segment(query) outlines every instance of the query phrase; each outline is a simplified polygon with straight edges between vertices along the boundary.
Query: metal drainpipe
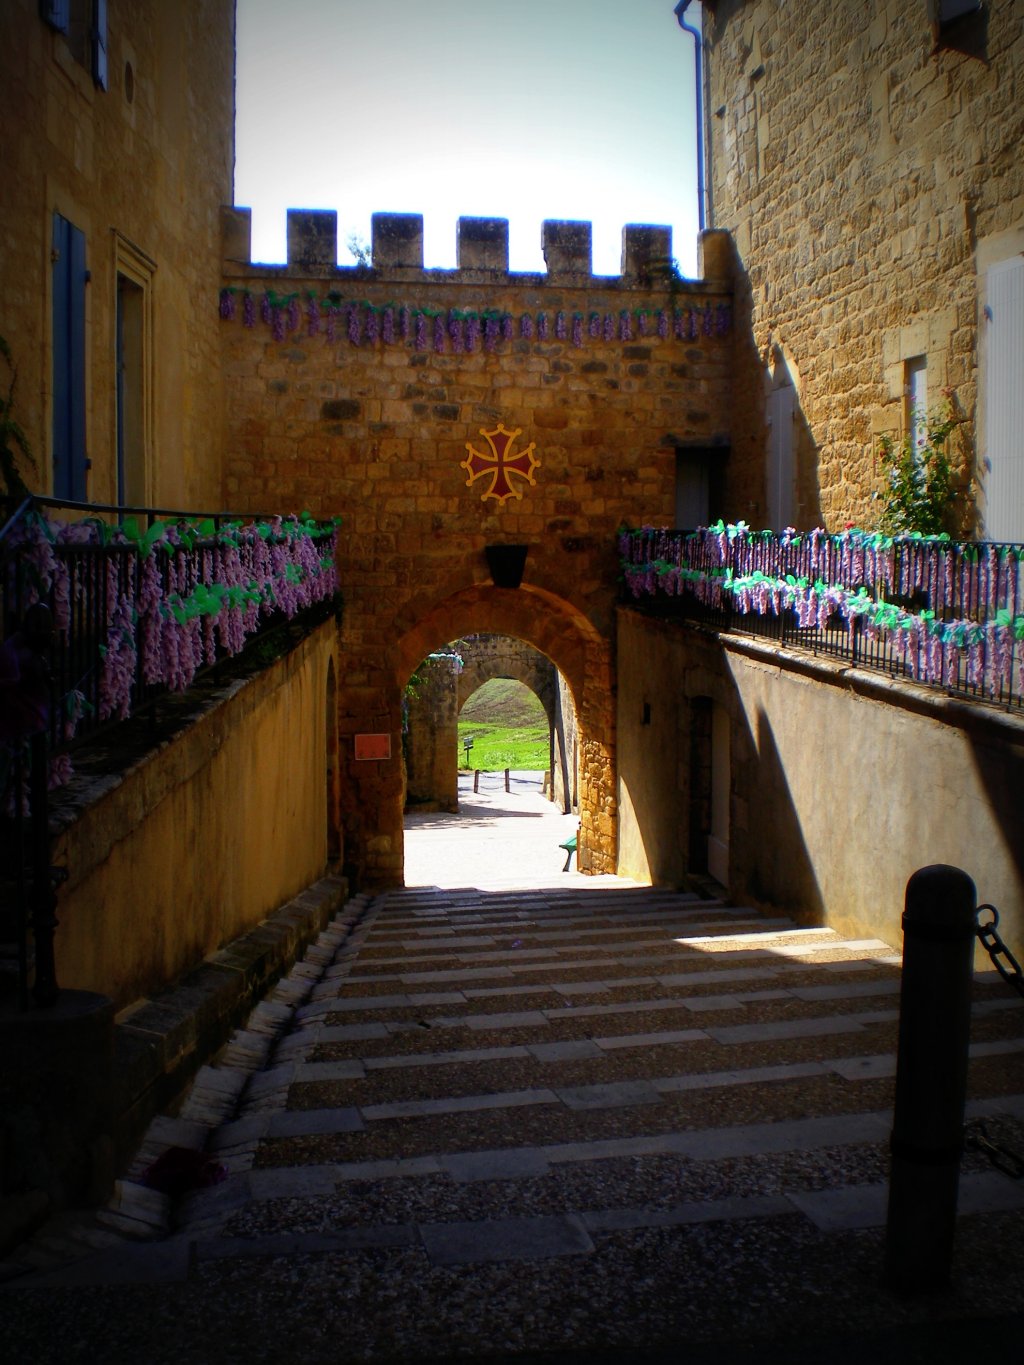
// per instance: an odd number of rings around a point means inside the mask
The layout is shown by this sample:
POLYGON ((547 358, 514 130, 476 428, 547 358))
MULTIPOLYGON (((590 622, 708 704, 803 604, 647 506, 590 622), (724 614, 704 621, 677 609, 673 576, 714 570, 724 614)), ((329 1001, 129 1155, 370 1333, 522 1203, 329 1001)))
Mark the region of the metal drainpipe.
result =
POLYGON ((684 15, 692 0, 679 0, 674 11, 681 29, 692 36, 694 41, 695 79, 698 216, 699 229, 702 233, 705 229, 705 202, 706 198, 704 156, 704 140, 702 82, 702 40, 700 30, 684 23, 684 15))

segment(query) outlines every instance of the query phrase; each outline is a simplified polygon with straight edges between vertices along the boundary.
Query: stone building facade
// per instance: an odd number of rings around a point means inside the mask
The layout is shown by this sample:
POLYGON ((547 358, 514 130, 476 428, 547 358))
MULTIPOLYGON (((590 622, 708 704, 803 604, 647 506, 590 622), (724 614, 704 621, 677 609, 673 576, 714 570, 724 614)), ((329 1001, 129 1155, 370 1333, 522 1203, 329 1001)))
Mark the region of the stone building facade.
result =
POLYGON ((339 557, 344 606, 341 645, 348 667, 338 686, 346 854, 362 879, 384 883, 400 877, 402 862, 401 696, 410 674, 429 653, 462 636, 481 632, 516 636, 544 653, 565 677, 578 714, 582 867, 611 872, 616 856, 614 757, 614 613, 618 568, 614 534, 621 524, 674 522, 679 462, 727 472, 735 336, 727 243, 714 233, 706 238, 701 280, 681 282, 665 271, 672 254, 669 229, 625 228, 622 276, 607 278, 591 274, 590 224, 545 223, 546 275, 509 273, 507 224, 500 220, 460 219, 456 270, 424 270, 420 217, 378 214, 373 221, 372 265, 338 269, 335 214, 296 211, 289 215, 289 263, 275 268, 250 262, 247 213, 226 211, 222 340, 226 500, 246 511, 301 505, 319 516, 340 515, 339 557), (526 558, 522 574, 506 582, 487 552, 515 545, 526 558), (359 735, 379 735, 388 758, 360 759, 359 735))
POLYGON ((703 7, 704 94, 709 223, 733 233, 740 268, 738 312, 750 328, 733 434, 736 467, 764 471, 763 492, 741 512, 754 526, 876 524, 881 477, 876 453, 880 434, 907 430, 916 408, 935 409, 948 398, 960 423, 953 439, 960 500, 949 528, 1003 540, 1024 539, 1024 158, 1024 12, 1017 0, 949 4, 944 0, 876 0, 860 5, 774 0, 708 0, 703 7))
POLYGON ((10 0, 0 7, 0 124, 5 130, 4 174, 0 179, 0 329, 17 368, 15 408, 36 462, 20 471, 31 490, 67 499, 215 509, 221 499, 219 350, 209 305, 219 283, 219 205, 231 201, 234 148, 234 0, 192 0, 172 5, 113 0, 101 7, 79 0, 43 5, 37 0, 10 0))

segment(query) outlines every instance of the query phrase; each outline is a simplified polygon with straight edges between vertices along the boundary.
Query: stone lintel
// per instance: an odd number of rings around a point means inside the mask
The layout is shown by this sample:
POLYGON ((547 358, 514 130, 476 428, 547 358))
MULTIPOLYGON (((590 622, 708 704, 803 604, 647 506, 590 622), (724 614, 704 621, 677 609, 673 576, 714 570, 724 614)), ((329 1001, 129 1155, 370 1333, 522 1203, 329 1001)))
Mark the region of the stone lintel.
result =
POLYGON ((549 275, 592 275, 592 226, 590 222, 561 220, 545 220, 542 225, 542 248, 547 269, 549 275))
POLYGON ((251 209, 222 205, 220 211, 221 243, 222 256, 225 260, 247 264, 251 262, 251 209))
POLYGON ((659 284, 667 281, 672 259, 672 231, 670 226, 630 224, 623 227, 621 269, 623 278, 628 281, 646 284, 659 284))
POLYGON ((377 270, 393 267, 423 268, 423 216, 416 214, 374 213, 371 219, 371 229, 372 265, 377 270))
POLYGON ((289 266, 300 266, 305 268, 334 269, 337 264, 337 212, 332 210, 287 209, 287 261, 289 266))
POLYGON ((509 225, 506 219, 479 217, 459 217, 457 225, 457 268, 462 269, 481 269, 507 272, 509 267, 509 225))

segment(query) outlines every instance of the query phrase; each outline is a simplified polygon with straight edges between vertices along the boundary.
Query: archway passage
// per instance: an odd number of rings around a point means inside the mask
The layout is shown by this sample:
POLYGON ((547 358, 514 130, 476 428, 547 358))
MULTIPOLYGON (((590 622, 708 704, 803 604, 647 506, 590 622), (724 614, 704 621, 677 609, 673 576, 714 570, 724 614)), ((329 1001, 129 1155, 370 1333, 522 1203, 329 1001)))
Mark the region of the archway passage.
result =
POLYGON ((454 812, 459 806, 458 768, 491 770, 520 769, 540 773, 543 790, 564 814, 578 811, 578 750, 576 712, 571 690, 551 659, 527 642, 505 635, 478 633, 450 641, 418 664, 404 691, 403 754, 406 766, 406 807, 409 812, 437 809, 454 812), (477 705, 484 706, 483 714, 469 718, 477 705))
POLYGON ((378 686, 369 686, 365 675, 356 670, 357 682, 344 689, 340 707, 343 726, 351 730, 368 721, 390 736, 391 759, 362 764, 350 757, 344 796, 346 848, 362 885, 379 886, 402 884, 403 876, 403 786, 401 762, 401 700, 406 681, 424 658, 448 642, 476 634, 496 634, 524 640, 553 662, 573 697, 579 728, 579 868, 588 873, 616 871, 616 801, 614 783, 614 716, 610 644, 580 610, 548 591, 528 584, 514 591, 481 584, 458 591, 415 616, 412 605, 396 619, 392 638, 377 656, 378 686))

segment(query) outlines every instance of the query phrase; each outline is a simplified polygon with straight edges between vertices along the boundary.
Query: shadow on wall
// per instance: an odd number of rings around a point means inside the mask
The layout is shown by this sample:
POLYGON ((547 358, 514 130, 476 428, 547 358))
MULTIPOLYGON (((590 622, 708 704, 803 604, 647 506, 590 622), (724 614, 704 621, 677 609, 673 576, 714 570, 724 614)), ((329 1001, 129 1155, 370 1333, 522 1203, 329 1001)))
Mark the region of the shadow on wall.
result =
POLYGON ((771 348, 771 357, 764 373, 766 414, 765 465, 766 526, 779 532, 790 526, 803 530, 822 524, 822 513, 819 492, 819 468, 818 449, 801 405, 801 383, 794 361, 787 354, 783 345, 776 343, 771 348))
MULTIPOLYGON (((750 785, 749 846, 744 860, 749 868, 748 888, 751 895, 794 916, 804 923, 826 924, 824 900, 802 830, 799 815, 792 800, 784 767, 769 719, 760 706, 757 711, 756 760, 755 781, 750 785)), ((823 767, 821 800, 828 801, 831 797, 827 772, 823 767)))
MULTIPOLYGON (((999 827, 1007 854, 1017 878, 1016 899, 1024 917, 1024 839, 1020 836, 1024 827, 1024 751, 1008 752, 1008 746, 997 751, 976 736, 969 735, 971 756, 985 792, 995 822, 999 827)), ((986 891, 983 881, 977 881, 979 896, 984 903, 995 893, 986 891)), ((1020 925, 1020 934, 1024 939, 1024 921, 1020 925)), ((996 906, 1002 910, 1010 908, 996 906)))
POLYGON ((782 342, 770 342, 762 355, 753 329, 753 287, 734 237, 728 243, 734 287, 734 401, 731 432, 731 454, 726 470, 724 499, 726 521, 744 520, 757 529, 782 529, 789 524, 803 530, 821 524, 818 448, 800 402, 801 382, 793 359, 782 342))

